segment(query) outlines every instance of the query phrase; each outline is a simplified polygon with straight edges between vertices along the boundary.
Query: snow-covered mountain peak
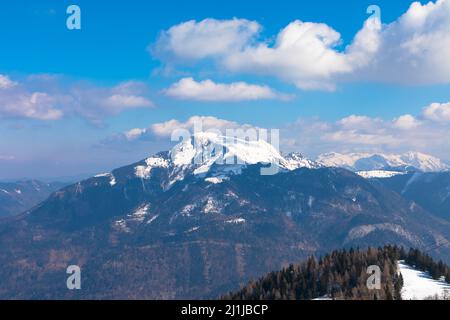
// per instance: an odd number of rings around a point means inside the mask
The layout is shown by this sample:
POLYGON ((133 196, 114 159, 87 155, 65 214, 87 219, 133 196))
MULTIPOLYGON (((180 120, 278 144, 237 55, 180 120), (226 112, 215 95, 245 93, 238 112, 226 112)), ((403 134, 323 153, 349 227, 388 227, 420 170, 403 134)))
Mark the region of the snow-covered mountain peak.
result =
POLYGON ((189 175, 203 177, 209 182, 220 183, 228 179, 229 175, 240 174, 247 165, 262 164, 270 164, 280 170, 275 170, 272 174, 282 171, 289 171, 304 167, 309 168, 316 168, 320 166, 313 161, 307 159, 299 153, 292 153, 284 158, 273 145, 262 139, 254 140, 225 136, 212 132, 199 132, 183 140, 174 146, 169 152, 156 155, 146 159, 143 164, 135 167, 135 175, 141 178, 147 179, 151 178, 153 170, 157 168, 167 169, 169 179, 167 187, 189 175))
POLYGON ((402 160, 407 163, 425 172, 434 171, 445 171, 449 170, 449 166, 439 159, 433 156, 418 152, 409 152, 402 155, 402 160))
POLYGON ((352 168, 357 160, 365 156, 370 156, 370 154, 360 153, 355 153, 343 154, 335 152, 331 152, 322 154, 317 157, 316 161, 321 164, 328 167, 343 167, 348 169, 352 168))
POLYGON ((170 154, 174 166, 188 166, 201 167, 206 166, 210 167, 213 164, 240 165, 244 165, 262 163, 279 163, 285 161, 280 154, 272 145, 263 140, 245 140, 234 137, 229 137, 210 132, 201 132, 193 135, 188 139, 184 140, 171 149, 170 154))
POLYGON ((285 167, 289 170, 293 170, 304 167, 309 168, 317 168, 321 166, 318 163, 308 159, 302 155, 303 154, 296 152, 292 152, 294 153, 290 153, 284 158, 285 162, 283 163, 285 167))

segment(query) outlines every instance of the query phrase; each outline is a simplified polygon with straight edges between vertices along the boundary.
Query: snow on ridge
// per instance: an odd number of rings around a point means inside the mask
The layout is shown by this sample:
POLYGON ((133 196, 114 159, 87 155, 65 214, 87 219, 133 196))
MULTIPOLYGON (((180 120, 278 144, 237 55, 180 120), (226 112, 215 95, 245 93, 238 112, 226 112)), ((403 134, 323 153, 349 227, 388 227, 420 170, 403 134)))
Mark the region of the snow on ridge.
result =
POLYGON ((102 173, 98 174, 94 176, 95 178, 102 177, 108 177, 112 174, 110 173, 102 173))
POLYGON ((442 280, 434 280, 427 272, 419 271, 408 265, 402 260, 398 262, 398 270, 402 275, 404 284, 402 289, 401 294, 403 300, 423 300, 429 298, 433 298, 436 296, 441 297, 450 294, 450 284, 449 284, 442 280))
POLYGON ((379 170, 372 170, 368 171, 359 171, 355 173, 362 177, 367 179, 372 178, 389 178, 398 175, 402 175, 407 173, 403 172, 395 171, 379 170))
POLYGON ((101 173, 94 176, 94 178, 110 177, 110 181, 109 183, 112 187, 113 186, 117 184, 117 182, 113 174, 111 173, 101 173))

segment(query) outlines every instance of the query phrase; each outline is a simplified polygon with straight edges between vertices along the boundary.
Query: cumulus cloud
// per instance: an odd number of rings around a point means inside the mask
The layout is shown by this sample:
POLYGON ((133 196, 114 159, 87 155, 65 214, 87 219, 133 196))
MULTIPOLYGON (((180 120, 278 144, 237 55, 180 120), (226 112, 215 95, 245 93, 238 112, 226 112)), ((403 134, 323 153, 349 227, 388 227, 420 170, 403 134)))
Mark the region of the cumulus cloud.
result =
POLYGON ((56 77, 28 77, 22 81, 14 81, 5 75, 0 75, 0 118, 24 118, 49 121, 50 120, 57 120, 69 115, 81 116, 92 121, 100 121, 105 116, 119 113, 127 109, 152 106, 152 102, 145 96, 145 85, 138 82, 125 82, 112 87, 101 87, 91 83, 87 84, 69 83, 59 83, 56 77))
POLYGON ((408 114, 392 119, 385 119, 354 115, 332 122, 325 122, 318 119, 301 119, 284 127, 281 132, 282 144, 290 151, 299 150, 315 156, 321 153, 333 151, 345 153, 350 152, 394 152, 419 151, 436 155, 449 160, 446 150, 450 147, 450 143, 447 138, 450 134, 450 123, 444 123, 436 127, 435 119, 427 119, 421 115, 414 116, 408 114))
POLYGON ((181 23, 164 32, 157 42, 156 47, 163 48, 165 55, 157 55, 163 62, 181 65, 186 62, 201 62, 207 58, 213 61, 217 67, 235 74, 249 74, 270 76, 295 85, 301 89, 310 89, 333 90, 337 83, 344 81, 369 81, 410 85, 419 85, 443 83, 450 83, 450 4, 450 0, 439 0, 425 4, 414 2, 405 13, 392 23, 383 24, 375 17, 368 18, 352 41, 345 46, 339 32, 324 23, 306 22, 298 20, 291 22, 277 34, 274 41, 269 38, 260 40, 259 33, 261 26, 257 23, 242 19, 224 20, 207 19, 199 22, 191 21, 181 23))
POLYGON ((450 62, 448 58, 450 54, 450 0, 440 0, 422 5, 418 2, 412 3, 408 10, 394 22, 384 26, 380 34, 380 43, 379 48, 374 56, 371 64, 360 73, 356 75, 358 79, 362 78, 390 83, 410 84, 415 85, 445 83, 450 83, 450 62))
POLYGON ((153 53, 165 59, 179 59, 185 61, 193 61, 206 58, 216 57, 227 53, 227 52, 239 50, 248 44, 257 34, 262 27, 256 22, 243 19, 235 19, 227 20, 206 19, 199 22, 192 20, 174 26, 167 30, 162 32, 156 44, 152 49, 153 53))
POLYGON ((192 78, 183 78, 164 91, 166 95, 177 99, 198 101, 211 102, 219 102, 224 101, 231 102, 266 99, 287 99, 286 95, 279 94, 267 86, 263 86, 244 83, 246 82, 236 82, 228 84, 216 83, 209 79, 197 82, 192 78))
POLYGON ((239 129, 246 130, 257 127, 247 124, 243 124, 233 121, 226 120, 211 116, 193 116, 184 121, 173 119, 163 122, 153 124, 146 128, 134 128, 120 134, 114 136, 112 140, 121 141, 130 141, 164 139, 170 138, 175 131, 180 130, 186 130, 192 133, 200 131, 217 130, 225 134, 227 130, 237 130, 239 129))
POLYGON ((43 92, 35 91, 28 91, 17 83, 11 80, 8 76, 0 75, 0 117, 7 118, 29 118, 41 120, 54 120, 59 119, 63 116, 63 112, 57 108, 58 102, 58 97, 43 92))
POLYGON ((406 130, 415 128, 419 126, 420 125, 420 121, 418 120, 413 116, 409 114, 405 114, 407 115, 403 115, 393 120, 393 123, 395 127, 406 130))
POLYGON ((427 107, 423 109, 423 115, 426 119, 437 122, 450 122, 450 102, 446 103, 433 103, 427 107))
POLYGON ((334 89, 334 76, 351 72, 357 67, 365 66, 369 60, 367 56, 376 50, 377 46, 372 44, 368 39, 373 30, 377 29, 376 24, 371 19, 365 26, 356 39, 354 44, 350 46, 348 52, 336 49, 342 42, 341 35, 328 25, 321 23, 302 22, 298 20, 291 23, 278 34, 274 46, 267 43, 261 43, 255 46, 249 46, 238 52, 231 52, 225 59, 224 65, 231 71, 271 75, 294 84, 300 89, 334 89))

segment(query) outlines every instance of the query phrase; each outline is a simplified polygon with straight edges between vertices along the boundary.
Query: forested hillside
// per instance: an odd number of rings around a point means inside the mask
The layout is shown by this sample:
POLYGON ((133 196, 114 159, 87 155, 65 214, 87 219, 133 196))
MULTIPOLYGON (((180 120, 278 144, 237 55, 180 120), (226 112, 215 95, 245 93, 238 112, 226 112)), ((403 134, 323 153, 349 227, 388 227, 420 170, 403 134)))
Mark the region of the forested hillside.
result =
POLYGON ((354 300, 371 300, 375 299, 392 300, 401 300, 401 291, 403 284, 403 279, 397 268, 397 261, 403 260, 410 265, 427 272, 435 279, 444 277, 448 283, 450 279, 450 268, 441 261, 436 263, 430 256, 415 249, 407 251, 400 247, 394 246, 386 246, 382 248, 369 248, 365 250, 354 249, 346 250, 337 250, 318 259, 311 257, 304 262, 297 265, 292 265, 280 271, 273 272, 258 280, 249 283, 239 291, 226 295, 222 299, 241 300, 303 300, 319 298, 354 300), (367 280, 369 276, 366 269, 372 265, 380 266, 381 272, 381 288, 369 290, 367 286, 367 280))

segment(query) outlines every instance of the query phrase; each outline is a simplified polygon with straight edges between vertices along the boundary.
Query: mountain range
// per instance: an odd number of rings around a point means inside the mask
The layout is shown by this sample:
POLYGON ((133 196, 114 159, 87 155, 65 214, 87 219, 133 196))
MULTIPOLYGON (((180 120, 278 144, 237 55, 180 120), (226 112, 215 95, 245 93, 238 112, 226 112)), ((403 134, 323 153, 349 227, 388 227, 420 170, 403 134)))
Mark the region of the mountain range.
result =
MULTIPOLYGON (((162 152, 143 160, 62 188, 34 208, 19 215, 0 220, 0 280, 0 298, 56 298, 149 299, 212 298, 237 288, 249 280, 315 254, 320 254, 337 248, 375 246, 391 243, 408 247, 433 248, 433 254, 449 261, 450 254, 448 213, 434 211, 410 197, 405 196, 398 190, 404 181, 390 180, 420 173, 406 173, 383 179, 367 179, 345 168, 325 166, 323 161, 311 161, 296 153, 284 157, 269 144, 263 141, 248 142, 206 133, 201 133, 181 142, 167 152, 162 152), (82 290, 71 291, 66 288, 66 267, 75 264, 82 269, 82 290)), ((424 161, 414 166, 423 169, 428 161, 424 161)))
POLYGON ((397 171, 403 172, 410 171, 431 172, 448 171, 450 168, 448 164, 433 156, 418 152, 409 152, 402 154, 367 153, 356 153, 342 154, 334 152, 318 155, 317 162, 325 166, 334 167, 332 166, 345 168, 354 171, 372 171, 376 170, 397 171))

